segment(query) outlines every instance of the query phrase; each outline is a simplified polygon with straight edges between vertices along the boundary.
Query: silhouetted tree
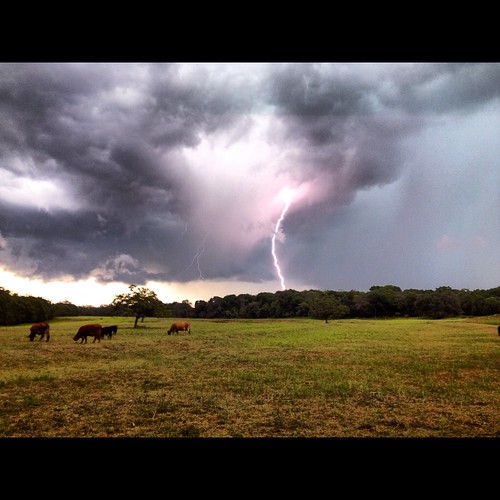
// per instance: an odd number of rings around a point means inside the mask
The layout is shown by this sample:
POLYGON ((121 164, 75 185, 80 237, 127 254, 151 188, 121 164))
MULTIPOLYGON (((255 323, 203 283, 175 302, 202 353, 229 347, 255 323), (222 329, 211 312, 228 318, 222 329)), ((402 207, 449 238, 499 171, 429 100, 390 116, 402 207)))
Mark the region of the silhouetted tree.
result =
POLYGON ((125 311, 133 314, 135 317, 134 329, 135 328, 140 317, 143 321, 146 316, 153 317, 165 316, 165 304, 159 300, 155 292, 145 287, 136 287, 138 286, 133 284, 129 286, 130 293, 126 294, 120 294, 116 295, 113 301, 113 305, 116 311, 125 311))

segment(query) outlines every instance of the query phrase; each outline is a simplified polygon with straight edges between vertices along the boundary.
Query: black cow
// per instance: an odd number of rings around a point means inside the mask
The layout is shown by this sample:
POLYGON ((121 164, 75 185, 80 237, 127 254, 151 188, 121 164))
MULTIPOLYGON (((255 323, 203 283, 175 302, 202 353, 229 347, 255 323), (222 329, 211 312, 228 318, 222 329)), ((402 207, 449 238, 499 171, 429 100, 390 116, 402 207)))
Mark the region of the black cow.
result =
POLYGON ((109 340, 110 339, 111 339, 113 334, 117 335, 117 325, 112 325, 110 326, 103 326, 101 332, 102 337, 107 336, 109 340))
POLYGON ((500 337, 500 326, 498 326, 498 334, 500 337))

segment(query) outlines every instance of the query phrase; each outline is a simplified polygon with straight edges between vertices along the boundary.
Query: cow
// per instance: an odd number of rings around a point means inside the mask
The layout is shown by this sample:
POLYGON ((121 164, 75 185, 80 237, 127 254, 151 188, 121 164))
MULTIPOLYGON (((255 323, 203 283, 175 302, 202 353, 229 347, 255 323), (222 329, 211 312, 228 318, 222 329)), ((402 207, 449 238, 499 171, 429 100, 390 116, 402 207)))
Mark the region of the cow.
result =
POLYGON ((87 342, 87 336, 94 336, 93 344, 97 339, 100 343, 101 337, 102 326, 99 324, 89 324, 80 327, 78 331, 73 338, 75 342, 81 339, 80 343, 87 342))
POLYGON ((46 337, 46 341, 48 342, 50 337, 50 328, 48 324, 44 322, 39 322, 41 323, 36 323, 32 325, 30 329, 30 333, 28 336, 31 342, 35 339, 36 335, 40 335, 40 342, 44 337, 45 336, 46 337))
POLYGON ((500 324, 498 327, 498 334, 500 337, 500 324))
POLYGON ((173 323, 167 333, 169 335, 173 333, 177 333, 180 331, 185 331, 190 334, 190 323, 188 322, 175 322, 177 323, 173 323))
POLYGON ((101 330, 101 338, 103 338, 106 336, 109 338, 107 339, 111 339, 113 334, 117 334, 117 325, 113 325, 109 326, 103 326, 101 330))

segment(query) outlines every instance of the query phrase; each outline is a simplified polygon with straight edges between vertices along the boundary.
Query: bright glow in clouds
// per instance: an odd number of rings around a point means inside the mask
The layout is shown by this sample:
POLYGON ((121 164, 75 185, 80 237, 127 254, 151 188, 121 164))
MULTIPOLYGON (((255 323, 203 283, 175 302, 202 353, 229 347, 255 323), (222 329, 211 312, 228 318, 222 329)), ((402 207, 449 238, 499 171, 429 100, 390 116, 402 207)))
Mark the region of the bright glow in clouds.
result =
POLYGON ((25 177, 15 178, 12 173, 3 170, 1 171, 2 181, 2 186, 0 186, 0 199, 19 206, 34 206, 40 209, 50 210, 51 208, 72 210, 76 210, 79 204, 70 195, 64 191, 63 187, 54 182, 45 180, 38 180, 25 177))

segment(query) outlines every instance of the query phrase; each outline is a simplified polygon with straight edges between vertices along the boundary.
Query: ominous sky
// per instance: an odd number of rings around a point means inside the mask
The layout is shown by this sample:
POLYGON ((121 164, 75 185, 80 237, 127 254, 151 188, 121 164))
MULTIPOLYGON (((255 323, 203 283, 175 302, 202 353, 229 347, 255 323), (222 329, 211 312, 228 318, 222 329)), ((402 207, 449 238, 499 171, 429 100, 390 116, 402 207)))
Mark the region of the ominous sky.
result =
POLYGON ((367 290, 374 285, 394 284, 403 288, 432 289, 441 286, 472 289, 500 287, 500 63, 151 63, 0 63, 0 285, 14 292, 85 305, 111 303, 114 294, 126 292, 129 284, 149 286, 164 301, 208 299, 212 296, 282 290, 277 263, 287 289, 367 290))

